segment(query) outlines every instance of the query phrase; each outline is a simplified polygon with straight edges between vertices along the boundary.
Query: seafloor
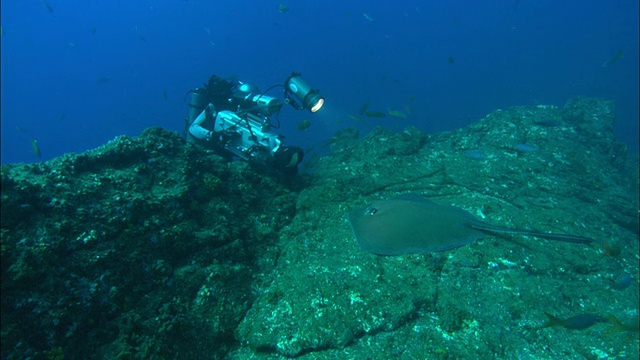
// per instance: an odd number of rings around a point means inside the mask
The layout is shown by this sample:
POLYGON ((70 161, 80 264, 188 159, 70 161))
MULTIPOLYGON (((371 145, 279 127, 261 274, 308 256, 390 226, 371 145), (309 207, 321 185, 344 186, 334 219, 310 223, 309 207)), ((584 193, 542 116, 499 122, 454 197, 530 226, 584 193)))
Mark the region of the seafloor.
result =
POLYGON ((575 98, 561 108, 550 106, 518 107, 497 111, 459 131, 428 135, 413 128, 394 133, 379 127, 361 139, 356 130, 344 129, 326 143, 330 153, 307 165, 311 170, 290 180, 262 174, 242 162, 228 162, 210 151, 185 143, 178 134, 154 127, 137 137, 120 137, 99 148, 77 155, 69 154, 44 163, 2 166, 1 351, 2 359, 274 359, 293 356, 302 359, 638 359, 638 162, 614 136, 615 103, 603 99, 575 98), (364 252, 357 245, 345 215, 349 209, 407 192, 419 193, 440 203, 461 207, 492 224, 573 234, 597 239, 592 246, 516 236, 492 237, 443 253, 383 257, 364 252), (565 320, 580 314, 607 321, 577 325, 570 321, 546 328, 548 313, 565 320))

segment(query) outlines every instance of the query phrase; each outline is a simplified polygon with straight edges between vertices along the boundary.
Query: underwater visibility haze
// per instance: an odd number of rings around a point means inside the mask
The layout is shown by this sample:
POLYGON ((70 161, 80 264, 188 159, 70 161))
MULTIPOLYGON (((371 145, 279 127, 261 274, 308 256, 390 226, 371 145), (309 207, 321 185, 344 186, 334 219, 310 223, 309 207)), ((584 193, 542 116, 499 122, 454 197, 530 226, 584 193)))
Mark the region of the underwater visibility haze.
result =
MULTIPOLYGON (((345 127, 358 127, 364 134, 377 125, 399 130, 410 124, 430 133, 461 128, 499 108, 539 104, 560 106, 573 96, 601 97, 616 101, 616 133, 634 153, 638 148, 638 5, 636 1, 565 1, 501 0, 475 4, 464 1, 400 1, 395 3, 360 1, 296 1, 291 3, 274 1, 141 0, 136 2, 31 0, 2 2, 2 163, 43 161, 68 152, 79 152, 99 146, 119 135, 138 135, 150 125, 182 132, 187 109, 184 93, 206 82, 210 75, 232 76, 265 90, 271 85, 282 84, 291 71, 298 71, 328 99, 323 112, 313 115, 285 107, 280 115, 286 142, 306 149, 345 127), (307 119, 314 125, 300 132, 296 125, 307 119), (42 156, 34 156, 34 138, 42 156), (366 107, 370 117, 358 112, 366 107)), ((280 97, 281 88, 267 94, 280 97)))
POLYGON ((638 359, 638 326, 638 1, 603 1, 500 0, 488 2, 450 1, 216 1, 194 0, 89 1, 29 0, 2 2, 2 42, 1 293, 1 359, 283 359, 469 359, 473 358, 538 359, 638 359), (253 84, 270 96, 282 99, 285 81, 318 89, 326 102, 315 114, 285 104, 277 116, 285 144, 306 150, 298 174, 265 171, 254 163, 229 159, 229 154, 183 139, 191 89, 208 82, 212 74, 253 84))

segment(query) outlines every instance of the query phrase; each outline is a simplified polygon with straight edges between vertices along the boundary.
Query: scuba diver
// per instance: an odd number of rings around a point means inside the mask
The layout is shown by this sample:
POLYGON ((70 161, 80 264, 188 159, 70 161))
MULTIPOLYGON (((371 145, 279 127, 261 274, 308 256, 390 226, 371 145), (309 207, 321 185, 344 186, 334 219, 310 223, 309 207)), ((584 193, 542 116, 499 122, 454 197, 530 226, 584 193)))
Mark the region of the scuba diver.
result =
POLYGON ((267 172, 276 171, 287 175, 296 173, 304 155, 303 150, 297 147, 283 145, 284 136, 270 132, 272 128, 279 128, 280 122, 278 117, 280 109, 286 103, 299 110, 306 109, 314 113, 322 107, 324 100, 317 89, 313 89, 300 77, 300 73, 292 72, 283 85, 275 85, 260 93, 256 86, 236 80, 228 80, 213 74, 202 87, 190 90, 189 114, 185 121, 185 135, 188 140, 213 148, 222 155, 230 159, 237 157, 247 161, 256 168, 267 172), (284 86, 284 102, 264 94, 277 86, 284 86), (277 121, 274 125, 270 120, 274 114, 277 121))

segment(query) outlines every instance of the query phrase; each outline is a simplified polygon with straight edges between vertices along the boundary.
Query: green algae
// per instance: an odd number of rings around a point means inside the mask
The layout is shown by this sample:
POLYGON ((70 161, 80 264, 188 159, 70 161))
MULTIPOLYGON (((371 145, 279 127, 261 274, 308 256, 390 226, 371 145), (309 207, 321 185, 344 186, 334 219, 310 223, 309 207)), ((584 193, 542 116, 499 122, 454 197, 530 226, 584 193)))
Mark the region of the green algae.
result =
POLYGON ((396 133, 379 127, 362 138, 354 129, 345 129, 329 140, 330 154, 319 158, 312 174, 287 180, 261 175, 242 162, 229 162, 212 152, 186 143, 177 134, 153 127, 138 137, 120 137, 100 148, 77 155, 69 154, 45 163, 2 166, 2 358, 186 358, 269 359, 292 357, 307 359, 376 358, 381 354, 399 358, 555 358, 570 354, 585 357, 637 357, 637 340, 617 333, 604 333, 605 324, 572 333, 562 329, 539 329, 547 311, 566 318, 578 313, 611 313, 623 318, 637 312, 637 282, 624 291, 612 291, 608 281, 618 273, 637 273, 637 163, 613 136, 614 104, 602 99, 572 98, 563 109, 553 106, 519 107, 495 111, 464 129, 440 134, 425 134, 411 127, 396 133), (620 254, 605 257, 600 247, 576 249, 570 245, 515 237, 499 240, 491 238, 442 254, 378 257, 358 249, 345 217, 347 210, 370 201, 412 191, 459 206, 492 223, 574 233, 619 245, 620 254), (512 146, 521 143, 534 144, 540 150, 521 155, 512 146), (469 160, 463 152, 481 148, 487 157, 469 160))

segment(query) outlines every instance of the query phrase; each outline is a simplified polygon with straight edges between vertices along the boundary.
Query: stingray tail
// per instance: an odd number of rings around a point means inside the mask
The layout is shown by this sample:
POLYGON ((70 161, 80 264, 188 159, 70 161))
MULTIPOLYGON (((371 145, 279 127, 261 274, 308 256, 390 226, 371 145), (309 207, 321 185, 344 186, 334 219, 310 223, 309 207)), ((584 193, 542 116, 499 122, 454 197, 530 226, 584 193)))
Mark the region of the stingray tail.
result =
POLYGON ((594 239, 579 236, 553 233, 547 233, 543 232, 509 228, 480 224, 474 224, 470 227, 487 233, 502 234, 512 234, 536 237, 552 240, 574 243, 588 244, 592 243, 594 239))

